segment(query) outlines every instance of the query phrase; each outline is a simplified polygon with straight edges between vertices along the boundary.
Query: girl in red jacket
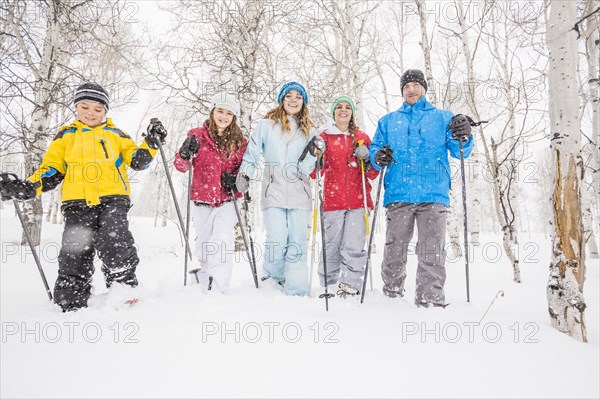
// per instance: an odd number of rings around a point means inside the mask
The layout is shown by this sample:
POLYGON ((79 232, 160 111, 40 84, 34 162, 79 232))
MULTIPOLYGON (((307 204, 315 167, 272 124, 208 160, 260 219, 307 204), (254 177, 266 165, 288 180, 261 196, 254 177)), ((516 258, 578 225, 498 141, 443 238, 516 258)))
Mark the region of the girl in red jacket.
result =
POLYGON ((242 197, 237 191, 235 182, 247 143, 236 121, 240 107, 235 97, 229 94, 219 94, 212 98, 212 108, 209 119, 200 127, 190 130, 187 137, 176 156, 174 162, 176 169, 182 172, 188 171, 191 158, 193 163, 193 169, 191 199, 195 205, 192 210, 192 215, 196 232, 195 240, 190 238, 191 243, 195 243, 194 251, 200 271, 197 275, 202 286, 208 289, 215 287, 222 292, 228 292, 232 272, 234 251, 234 227, 237 221, 232 194, 242 197))
MULTIPOLYGON (((352 99, 346 96, 340 96, 332 103, 331 110, 334 123, 324 127, 321 136, 326 142, 326 150, 323 156, 323 203, 326 237, 328 284, 339 284, 338 296, 357 295, 363 280, 367 254, 365 250, 366 232, 363 185, 363 177, 361 169, 361 158, 365 168, 365 186, 368 210, 373 210, 373 205, 370 193, 371 187, 368 179, 376 179, 378 172, 370 167, 368 147, 371 141, 369 137, 357 127, 354 119, 355 105, 352 99)), ((321 285, 325 283, 322 260, 319 266, 319 274, 321 285)), ((316 178, 315 172, 310 176, 316 178)))

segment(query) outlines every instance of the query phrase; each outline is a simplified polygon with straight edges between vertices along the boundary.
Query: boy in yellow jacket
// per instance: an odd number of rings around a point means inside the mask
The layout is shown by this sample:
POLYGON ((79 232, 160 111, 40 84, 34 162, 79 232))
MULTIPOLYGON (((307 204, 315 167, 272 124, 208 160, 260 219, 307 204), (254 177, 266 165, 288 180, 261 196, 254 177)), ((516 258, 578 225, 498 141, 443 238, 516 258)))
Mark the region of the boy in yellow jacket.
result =
POLYGON ((66 312, 86 307, 91 293, 91 282, 94 271, 93 260, 96 251, 103 264, 102 268, 108 288, 114 283, 120 283, 135 287, 138 283, 135 273, 139 260, 132 235, 128 227, 127 213, 130 207, 130 187, 126 166, 136 170, 146 169, 157 152, 159 139, 163 144, 167 132, 159 121, 152 124, 143 143, 138 147, 131 137, 116 127, 110 118, 105 119, 109 106, 108 92, 98 84, 86 83, 78 87, 73 101, 77 118, 72 124, 61 128, 53 140, 43 158, 40 168, 26 180, 16 180, 0 183, 0 193, 3 200, 15 199, 26 200, 53 189, 62 182, 62 211, 65 223, 59 259, 59 270, 54 289, 54 301, 66 312))

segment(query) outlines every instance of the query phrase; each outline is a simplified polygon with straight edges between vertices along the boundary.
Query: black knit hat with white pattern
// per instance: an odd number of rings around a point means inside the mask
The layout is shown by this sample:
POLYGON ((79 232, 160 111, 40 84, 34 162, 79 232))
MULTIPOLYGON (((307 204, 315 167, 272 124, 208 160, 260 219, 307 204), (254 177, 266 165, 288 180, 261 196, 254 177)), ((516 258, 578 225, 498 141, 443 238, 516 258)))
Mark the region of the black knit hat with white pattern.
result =
POLYGON ((75 94, 73 102, 74 106, 75 105, 80 102, 85 100, 94 101, 99 103, 103 105, 108 112, 109 106, 109 97, 108 93, 104 88, 99 85, 95 83, 84 83, 77 88, 75 94))
POLYGON ((428 86, 425 77, 422 71, 417 69, 409 69, 404 72, 401 78, 401 91, 407 83, 414 82, 420 83, 425 89, 427 92, 428 86))

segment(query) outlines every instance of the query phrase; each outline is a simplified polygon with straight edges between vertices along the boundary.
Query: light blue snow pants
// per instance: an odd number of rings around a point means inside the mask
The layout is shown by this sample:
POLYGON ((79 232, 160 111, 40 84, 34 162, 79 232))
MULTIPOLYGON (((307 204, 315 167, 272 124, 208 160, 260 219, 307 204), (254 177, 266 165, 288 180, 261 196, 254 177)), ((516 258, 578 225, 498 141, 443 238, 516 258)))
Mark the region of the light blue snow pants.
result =
POLYGON ((308 296, 308 273, 306 244, 310 210, 278 208, 272 207, 263 210, 264 221, 266 233, 264 253, 264 270, 268 276, 278 282, 284 282, 284 293, 287 295, 308 296))

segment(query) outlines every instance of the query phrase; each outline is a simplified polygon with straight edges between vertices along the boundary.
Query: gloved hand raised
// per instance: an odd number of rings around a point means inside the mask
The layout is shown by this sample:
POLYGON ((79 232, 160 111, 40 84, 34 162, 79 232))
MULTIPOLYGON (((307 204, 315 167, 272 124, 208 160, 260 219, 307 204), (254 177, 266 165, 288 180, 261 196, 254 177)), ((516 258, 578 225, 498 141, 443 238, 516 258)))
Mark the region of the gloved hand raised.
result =
POLYGON ((235 190, 236 190, 236 174, 228 172, 221 174, 221 186, 228 192, 235 190))
POLYGON ((243 174, 238 174, 236 178, 235 185, 238 192, 245 193, 249 190, 249 177, 243 174))
POLYGON ((28 180, 21 180, 16 177, 16 175, 4 173, 0 175, 0 198, 4 201, 15 199, 20 200, 26 200, 34 198, 36 195, 36 184, 28 180))
POLYGON ((325 141, 319 136, 314 136, 309 142, 307 145, 308 151, 312 156, 318 156, 320 157, 323 153, 325 151, 326 145, 325 141))
POLYGON ((458 114, 451 118, 451 124, 447 127, 451 132, 454 139, 460 140, 464 142, 468 140, 471 133, 471 118, 462 114, 458 114))
POLYGON ((153 149, 159 149, 159 141, 163 146, 165 143, 165 139, 167 135, 167 132, 162 123, 156 118, 152 118, 148 127, 147 126, 147 131, 145 139, 149 147, 153 149))
POLYGON ((375 164, 379 166, 380 167, 389 166, 394 161, 393 156, 393 151, 388 145, 385 146, 379 149, 375 155, 374 160, 375 164))
POLYGON ((188 136, 180 148, 179 153, 182 159, 188 160, 197 153, 200 147, 200 142, 196 138, 194 134, 188 136))
POLYGON ((370 154, 367 146, 366 146, 362 144, 356 147, 354 151, 354 156, 360 160, 364 160, 362 161, 368 162, 370 158, 370 154))

